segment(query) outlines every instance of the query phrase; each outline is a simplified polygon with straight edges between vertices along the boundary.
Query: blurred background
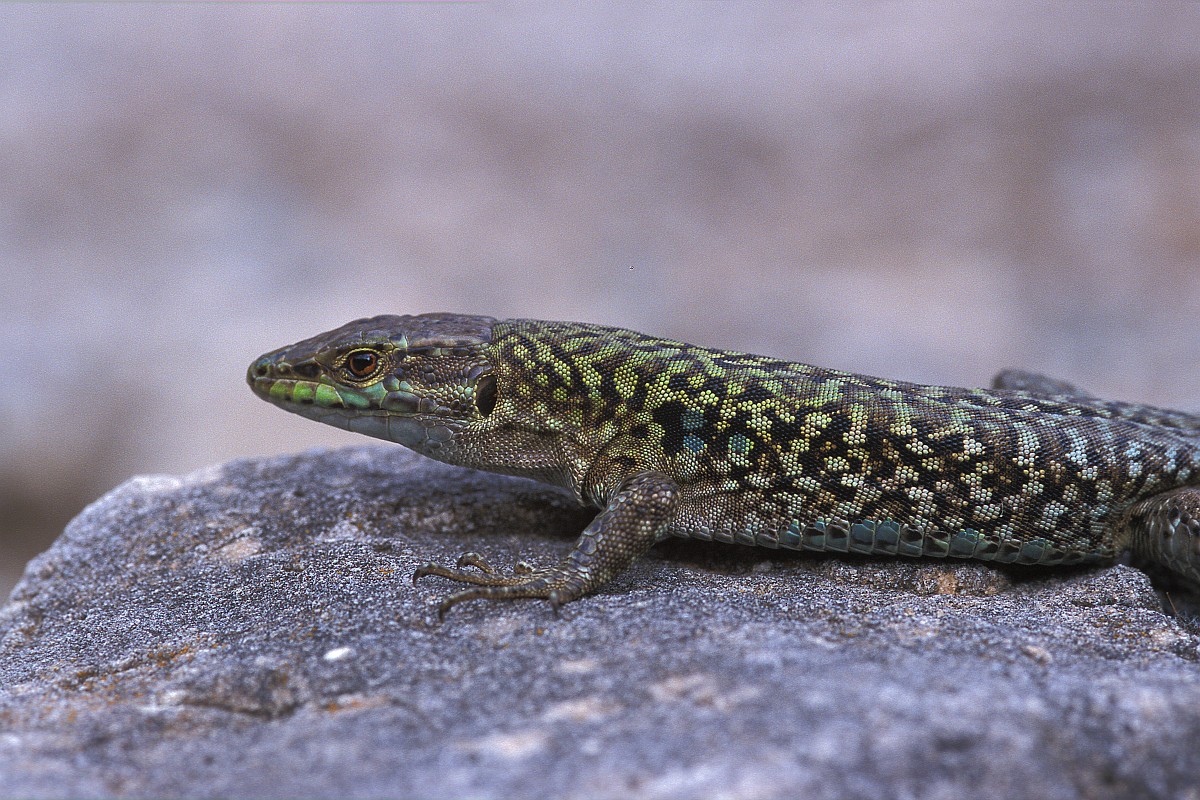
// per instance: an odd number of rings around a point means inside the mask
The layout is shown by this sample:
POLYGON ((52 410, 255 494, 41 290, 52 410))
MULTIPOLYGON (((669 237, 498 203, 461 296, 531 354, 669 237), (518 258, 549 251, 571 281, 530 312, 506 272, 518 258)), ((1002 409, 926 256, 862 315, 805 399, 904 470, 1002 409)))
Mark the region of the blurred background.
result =
POLYGON ((24 567, 84 505, 134 474, 189 471, 216 461, 367 440, 283 413, 251 396, 242 375, 254 355, 364 315, 442 310, 610 323, 706 344, 921 382, 985 386, 999 366, 1023 366, 1072 380, 1103 395, 1200 411, 1200 11, 1194 3, 932 2, 905 3, 483 4, 0 4, 0 365, 0 599, 24 567))

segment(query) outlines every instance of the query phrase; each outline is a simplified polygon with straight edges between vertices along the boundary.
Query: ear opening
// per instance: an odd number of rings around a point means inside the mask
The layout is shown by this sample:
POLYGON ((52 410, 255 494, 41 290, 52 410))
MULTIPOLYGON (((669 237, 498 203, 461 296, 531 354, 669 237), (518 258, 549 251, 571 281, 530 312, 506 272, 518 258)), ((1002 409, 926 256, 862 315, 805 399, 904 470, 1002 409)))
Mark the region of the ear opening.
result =
POLYGON ((495 407, 497 399, 497 390, 495 376, 489 373, 482 376, 475 383, 475 403, 481 415, 486 417, 490 415, 495 407))

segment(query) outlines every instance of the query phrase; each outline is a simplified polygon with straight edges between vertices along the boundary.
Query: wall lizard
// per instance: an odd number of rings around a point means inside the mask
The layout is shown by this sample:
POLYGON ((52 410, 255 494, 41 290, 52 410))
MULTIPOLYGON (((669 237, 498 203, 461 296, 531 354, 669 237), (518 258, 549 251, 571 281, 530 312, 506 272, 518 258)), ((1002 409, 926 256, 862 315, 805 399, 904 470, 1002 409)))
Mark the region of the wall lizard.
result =
POLYGON ((365 318, 257 358, 246 376, 258 396, 304 417, 401 444, 443 462, 534 479, 566 488, 582 503, 601 510, 559 564, 537 569, 521 561, 510 572, 496 570, 477 554, 465 553, 454 568, 428 563, 412 577, 440 576, 473 586, 442 599, 438 612, 469 599, 539 597, 557 605, 579 598, 618 575, 657 541, 674 536, 777 548, 849 553, 972 558, 1005 563, 1052 565, 1104 563, 1127 548, 1200 584, 1200 415, 1096 399, 1065 383, 1022 372, 1001 372, 991 389, 963 389, 886 380, 749 354, 708 349, 601 325, 447 314, 365 318))

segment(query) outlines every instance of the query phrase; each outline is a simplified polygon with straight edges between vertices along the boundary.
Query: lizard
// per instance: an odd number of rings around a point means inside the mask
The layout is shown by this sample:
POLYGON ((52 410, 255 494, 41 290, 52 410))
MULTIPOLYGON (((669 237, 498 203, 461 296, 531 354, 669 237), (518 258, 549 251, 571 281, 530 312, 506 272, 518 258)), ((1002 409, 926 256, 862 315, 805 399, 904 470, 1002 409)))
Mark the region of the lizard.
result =
POLYGON ((1200 415, 1096 398, 1067 383, 1026 372, 1002 371, 988 388, 958 388, 888 380, 762 356, 707 348, 596 324, 435 313, 372 316, 263 355, 250 364, 246 379, 258 397, 308 418, 400 444, 442 462, 533 479, 563 488, 599 512, 559 564, 498 570, 477 553, 465 553, 453 567, 430 563, 415 570, 413 581, 436 575, 468 586, 441 599, 438 614, 471 599, 544 598, 557 609, 612 580, 656 543, 672 536, 793 550, 954 558, 1046 566, 1109 563, 1124 549, 1200 584, 1200 415))

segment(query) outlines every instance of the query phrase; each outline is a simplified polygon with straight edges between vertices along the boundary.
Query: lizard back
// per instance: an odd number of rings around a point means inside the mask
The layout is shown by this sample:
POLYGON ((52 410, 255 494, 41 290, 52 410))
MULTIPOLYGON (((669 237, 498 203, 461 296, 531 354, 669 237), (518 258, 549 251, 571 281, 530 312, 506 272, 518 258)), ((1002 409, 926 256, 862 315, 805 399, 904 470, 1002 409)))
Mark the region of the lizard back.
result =
POLYGON ((967 557, 1018 563, 1076 563, 1110 558, 1125 546, 1122 517, 1139 499, 1196 482, 1200 467, 1200 417, 1141 405, 1011 391, 929 386, 875 378, 742 353, 708 349, 606 326, 512 319, 494 324, 489 347, 508 419, 520 418, 557 443, 563 478, 584 499, 599 505, 629 476, 647 470, 661 470, 677 479, 682 495, 669 535, 797 549, 967 557))

